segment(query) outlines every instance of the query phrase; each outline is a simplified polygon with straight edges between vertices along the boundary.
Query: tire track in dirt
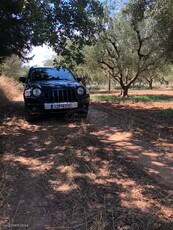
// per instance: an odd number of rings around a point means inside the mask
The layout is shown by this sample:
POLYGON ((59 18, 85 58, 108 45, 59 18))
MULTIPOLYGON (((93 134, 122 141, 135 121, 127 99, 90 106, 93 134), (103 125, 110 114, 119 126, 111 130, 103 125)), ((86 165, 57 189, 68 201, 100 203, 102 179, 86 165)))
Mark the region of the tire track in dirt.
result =
MULTIPOLYGON (((167 186, 173 189, 173 183, 171 179, 173 176, 173 158, 169 158, 167 159, 166 155, 170 153, 172 156, 173 142, 173 127, 171 119, 166 120, 161 114, 161 110, 155 109, 151 111, 145 108, 143 109, 133 109, 127 108, 123 106, 115 105, 111 106, 111 103, 93 103, 92 105, 94 109, 103 111, 107 113, 109 126, 115 126, 115 124, 123 129, 130 133, 127 137, 132 133, 132 140, 129 141, 130 147, 125 149, 124 153, 127 154, 128 150, 135 149, 128 155, 130 159, 137 162, 144 166, 149 173, 162 184, 167 186), (166 141, 166 147, 161 143, 166 141), (143 145, 143 149, 139 148, 143 145)), ((120 139, 121 132, 118 135, 114 134, 113 140, 121 139, 122 144, 118 150, 121 152, 121 147, 123 148, 123 143, 125 146, 126 142, 122 140, 127 138, 122 134, 120 139)), ((115 133, 117 132, 115 129, 115 133)))

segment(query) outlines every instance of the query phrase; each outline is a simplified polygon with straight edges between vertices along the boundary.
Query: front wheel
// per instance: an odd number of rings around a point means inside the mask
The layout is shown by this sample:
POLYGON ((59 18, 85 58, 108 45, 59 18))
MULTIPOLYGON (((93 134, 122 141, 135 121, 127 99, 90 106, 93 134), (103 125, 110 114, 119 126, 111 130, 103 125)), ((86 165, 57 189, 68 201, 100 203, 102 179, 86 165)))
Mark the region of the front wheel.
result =
POLYGON ((26 106, 25 109, 25 120, 28 122, 34 121, 35 120, 35 116, 30 113, 27 108, 26 106))
POLYGON ((88 113, 88 111, 86 112, 84 112, 80 114, 81 118, 85 119, 87 117, 88 113))
POLYGON ((85 119, 87 117, 88 113, 88 109, 83 110, 79 111, 78 110, 78 114, 79 118, 85 119))

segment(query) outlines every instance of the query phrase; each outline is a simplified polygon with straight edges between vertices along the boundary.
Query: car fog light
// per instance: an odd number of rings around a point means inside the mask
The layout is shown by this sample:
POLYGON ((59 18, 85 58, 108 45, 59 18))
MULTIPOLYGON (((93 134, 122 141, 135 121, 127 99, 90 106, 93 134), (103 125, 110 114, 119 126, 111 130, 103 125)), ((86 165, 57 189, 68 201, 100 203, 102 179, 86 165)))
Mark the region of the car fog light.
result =
POLYGON ((32 109, 33 112, 36 112, 37 110, 36 106, 35 108, 34 106, 32 109))

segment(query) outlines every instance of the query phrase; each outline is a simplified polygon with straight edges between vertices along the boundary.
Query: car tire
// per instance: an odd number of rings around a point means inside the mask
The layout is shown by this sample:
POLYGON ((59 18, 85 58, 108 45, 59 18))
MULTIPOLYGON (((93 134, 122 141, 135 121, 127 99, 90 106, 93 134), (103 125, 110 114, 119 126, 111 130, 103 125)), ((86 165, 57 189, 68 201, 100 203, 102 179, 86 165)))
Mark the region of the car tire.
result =
POLYGON ((84 112, 82 115, 84 119, 87 118, 88 112, 84 112))
POLYGON ((86 118, 88 114, 88 110, 84 110, 86 111, 78 112, 79 117, 83 119, 85 119, 86 118))
POLYGON ((25 119, 27 122, 31 122, 35 120, 35 116, 30 113, 27 108, 26 106, 25 109, 25 119))

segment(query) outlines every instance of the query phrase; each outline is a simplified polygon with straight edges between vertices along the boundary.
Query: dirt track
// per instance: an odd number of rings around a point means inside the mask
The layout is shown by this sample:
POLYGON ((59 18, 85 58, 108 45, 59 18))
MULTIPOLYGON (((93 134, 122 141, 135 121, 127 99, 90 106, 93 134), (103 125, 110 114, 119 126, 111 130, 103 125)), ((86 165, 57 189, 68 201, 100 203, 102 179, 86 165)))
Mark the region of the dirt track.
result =
MULTIPOLYGON (((164 118, 161 110, 163 103, 114 104, 93 102, 87 120, 69 122, 61 118, 44 119, 28 125, 23 116, 23 107, 19 97, 15 99, 14 111, 4 120, 2 127, 4 144, 4 153, 1 158, 2 174, 0 199, 2 207, 0 212, 2 229, 9 227, 13 229, 21 229, 25 228, 33 230, 56 229, 101 229, 133 230, 172 229, 173 223, 173 181, 173 159, 172 155, 173 143, 173 120, 164 118)), ((173 102, 168 105, 164 104, 164 108, 173 106, 173 102)))

